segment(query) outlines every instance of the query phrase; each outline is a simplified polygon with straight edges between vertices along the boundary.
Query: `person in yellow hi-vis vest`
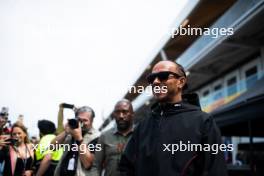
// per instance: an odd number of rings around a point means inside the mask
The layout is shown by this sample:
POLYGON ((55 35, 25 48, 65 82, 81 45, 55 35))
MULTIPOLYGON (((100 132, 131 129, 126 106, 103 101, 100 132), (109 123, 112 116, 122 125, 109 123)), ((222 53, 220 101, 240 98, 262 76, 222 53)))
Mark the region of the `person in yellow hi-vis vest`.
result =
POLYGON ((35 154, 36 158, 36 176, 52 176, 54 175, 54 171, 63 153, 63 149, 57 150, 51 150, 52 147, 50 145, 51 141, 56 137, 55 133, 56 129, 54 123, 48 120, 41 120, 39 121, 38 122, 38 126, 41 138, 39 143, 37 147, 36 148, 35 154))

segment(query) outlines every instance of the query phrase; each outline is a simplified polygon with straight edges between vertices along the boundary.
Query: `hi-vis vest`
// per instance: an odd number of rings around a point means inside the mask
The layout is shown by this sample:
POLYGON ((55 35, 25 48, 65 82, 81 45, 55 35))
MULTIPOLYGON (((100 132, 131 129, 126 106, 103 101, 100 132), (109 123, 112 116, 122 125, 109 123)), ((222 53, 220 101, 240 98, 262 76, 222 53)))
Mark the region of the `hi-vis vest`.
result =
POLYGON ((60 159, 63 153, 63 149, 55 150, 50 150, 54 147, 50 145, 51 142, 56 136, 52 134, 50 134, 42 137, 35 152, 37 162, 42 160, 46 154, 51 154, 53 163, 54 162, 58 162, 60 159))

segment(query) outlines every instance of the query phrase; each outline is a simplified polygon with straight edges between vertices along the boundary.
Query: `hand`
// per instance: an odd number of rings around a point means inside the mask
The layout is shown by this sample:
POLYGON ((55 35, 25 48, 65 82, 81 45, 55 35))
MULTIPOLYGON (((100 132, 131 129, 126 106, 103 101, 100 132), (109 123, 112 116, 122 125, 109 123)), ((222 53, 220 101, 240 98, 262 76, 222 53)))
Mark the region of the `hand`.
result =
POLYGON ((82 136, 81 124, 79 122, 79 127, 75 129, 71 129, 69 126, 69 132, 73 137, 75 140, 79 141, 83 139, 82 136))
POLYGON ((5 135, 1 136, 0 137, 0 147, 2 147, 10 144, 10 142, 5 142, 6 140, 10 138, 11 137, 3 136, 5 135))
POLYGON ((60 109, 62 109, 66 108, 74 110, 75 108, 76 107, 72 104, 65 103, 61 103, 59 106, 60 109))
POLYGON ((6 142, 2 140, 0 140, 0 147, 3 147, 10 144, 10 142, 6 142))
POLYGON ((23 176, 32 176, 32 170, 26 170, 23 174, 23 176))
POLYGON ((59 103, 59 108, 62 109, 63 109, 63 104, 65 103, 61 103, 60 105, 59 103))

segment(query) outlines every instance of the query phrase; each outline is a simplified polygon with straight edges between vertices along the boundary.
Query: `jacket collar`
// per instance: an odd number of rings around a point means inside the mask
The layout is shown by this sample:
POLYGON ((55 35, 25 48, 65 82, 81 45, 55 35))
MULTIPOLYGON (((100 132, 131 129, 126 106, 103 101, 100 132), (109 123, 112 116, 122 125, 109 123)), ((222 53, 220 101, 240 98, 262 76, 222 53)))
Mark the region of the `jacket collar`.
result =
MULTIPOLYGON (((116 125, 115 125, 112 130, 112 133, 115 135, 122 135, 118 130, 116 125)), ((127 136, 132 133, 133 133, 134 129, 133 127, 132 127, 129 132, 128 132, 126 136, 127 136)))
POLYGON ((154 103, 151 108, 152 112, 153 113, 157 113, 161 114, 165 113, 172 114, 183 112, 190 111, 197 111, 201 109, 199 108, 201 107, 190 104, 189 103, 185 101, 180 101, 182 102, 174 103, 162 103, 162 104, 158 102, 154 103))

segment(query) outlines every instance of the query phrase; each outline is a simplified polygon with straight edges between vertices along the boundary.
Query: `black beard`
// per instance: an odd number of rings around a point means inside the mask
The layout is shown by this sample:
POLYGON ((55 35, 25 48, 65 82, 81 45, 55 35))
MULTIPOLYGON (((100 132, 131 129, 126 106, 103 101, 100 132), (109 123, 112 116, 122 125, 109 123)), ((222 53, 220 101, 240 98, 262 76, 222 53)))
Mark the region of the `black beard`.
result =
POLYGON ((118 131, 124 131, 128 130, 131 125, 131 123, 127 121, 124 121, 121 123, 120 124, 118 120, 117 122, 117 127, 118 131))

